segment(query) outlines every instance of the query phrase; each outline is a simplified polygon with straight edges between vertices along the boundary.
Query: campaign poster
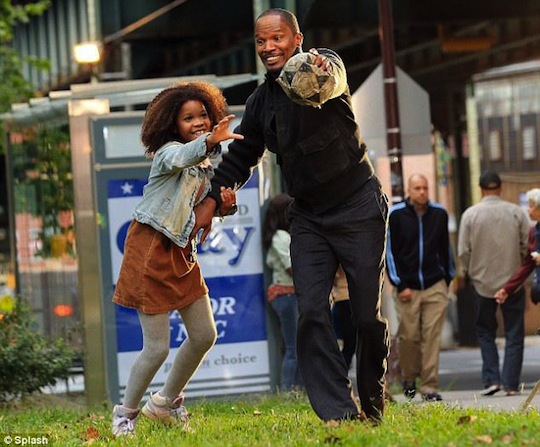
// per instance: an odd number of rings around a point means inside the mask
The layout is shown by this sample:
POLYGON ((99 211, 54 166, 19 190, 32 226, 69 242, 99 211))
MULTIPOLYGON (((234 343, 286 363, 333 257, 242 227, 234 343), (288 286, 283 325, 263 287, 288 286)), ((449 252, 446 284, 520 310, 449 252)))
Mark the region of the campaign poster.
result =
MULTIPOLYGON (((256 169, 249 182, 237 192, 238 213, 221 221, 216 219, 211 233, 204 244, 198 246, 198 256, 202 271, 208 286, 218 335, 216 344, 207 355, 186 389, 190 396, 206 396, 268 391, 270 387, 269 357, 266 327, 263 268, 259 198, 259 178, 256 169)), ((107 185, 109 234, 111 242, 111 260, 113 284, 117 281, 123 255, 123 246, 134 208, 140 200, 147 179, 110 179, 107 185)), ((115 305, 119 394, 123 396, 131 366, 142 348, 142 334, 136 311, 115 305)), ((156 375, 148 391, 158 391, 163 384, 178 349, 186 339, 187 334, 179 312, 174 311, 169 314, 170 335, 170 351, 169 356, 156 375)))

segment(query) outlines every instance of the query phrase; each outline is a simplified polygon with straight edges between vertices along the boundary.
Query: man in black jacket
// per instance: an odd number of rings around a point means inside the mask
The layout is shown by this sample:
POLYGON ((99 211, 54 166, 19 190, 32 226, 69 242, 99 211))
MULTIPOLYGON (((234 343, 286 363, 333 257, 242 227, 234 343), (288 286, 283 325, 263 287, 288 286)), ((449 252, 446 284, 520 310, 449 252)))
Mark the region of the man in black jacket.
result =
POLYGON ((310 50, 316 57, 316 65, 335 77, 336 92, 331 99, 317 107, 299 105, 291 101, 276 80, 286 61, 301 50, 303 37, 294 14, 282 9, 271 9, 260 15, 255 24, 255 43, 258 54, 267 69, 266 79, 248 99, 242 121, 235 131, 243 135, 245 139, 233 141, 216 171, 210 194, 196 210, 195 232, 203 228, 203 239, 211 227, 211 217, 220 203, 219 192, 221 186, 244 185, 267 148, 276 154, 290 195, 295 199, 290 209, 292 270, 299 308, 298 341, 298 364, 312 406, 317 415, 324 421, 361 418, 362 411, 373 421, 378 422, 382 418, 384 402, 384 380, 388 350, 387 322, 380 314, 380 301, 384 263, 385 237, 388 208, 386 197, 368 159, 365 145, 361 144, 352 109, 344 64, 336 53, 326 49, 310 50), (358 336, 357 353, 358 391, 361 409, 353 395, 346 367, 333 330, 328 298, 339 263, 343 266, 349 286, 351 307, 358 336))
POLYGON ((397 335, 399 361, 404 380, 403 389, 405 396, 412 400, 416 392, 416 379, 420 378, 420 391, 423 399, 427 401, 439 401, 443 399, 438 390, 438 371, 441 334, 449 301, 448 294, 448 286, 455 274, 454 264, 448 231, 448 216, 446 211, 438 204, 429 201, 427 178, 420 174, 413 174, 408 181, 408 196, 406 200, 392 207, 389 218, 387 257, 387 268, 390 281, 395 287, 397 308, 399 320, 397 335))

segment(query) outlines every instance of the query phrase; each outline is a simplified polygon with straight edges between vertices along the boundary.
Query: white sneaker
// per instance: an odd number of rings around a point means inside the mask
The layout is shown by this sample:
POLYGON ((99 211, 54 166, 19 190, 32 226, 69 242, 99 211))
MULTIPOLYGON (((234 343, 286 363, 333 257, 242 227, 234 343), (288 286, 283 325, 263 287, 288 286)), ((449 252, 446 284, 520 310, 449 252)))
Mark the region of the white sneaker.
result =
POLYGON ((112 432, 115 437, 128 435, 132 435, 135 433, 135 429, 138 413, 139 415, 139 410, 134 411, 126 409, 121 405, 116 405, 113 410, 112 432))
POLYGON ((173 425, 179 422, 187 424, 189 420, 189 415, 187 410, 183 404, 184 400, 184 394, 182 393, 172 401, 156 392, 157 393, 151 393, 150 399, 145 404, 142 409, 142 414, 147 417, 155 421, 158 421, 167 425, 173 425))

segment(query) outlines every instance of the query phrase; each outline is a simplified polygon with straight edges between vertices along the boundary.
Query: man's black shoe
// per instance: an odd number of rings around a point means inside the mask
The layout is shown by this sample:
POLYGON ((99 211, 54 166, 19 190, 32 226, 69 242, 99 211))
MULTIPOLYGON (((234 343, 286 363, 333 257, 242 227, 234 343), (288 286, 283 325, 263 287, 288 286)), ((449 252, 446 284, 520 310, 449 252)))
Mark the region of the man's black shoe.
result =
POLYGON ((433 392, 429 393, 423 393, 422 396, 423 400, 427 402, 429 402, 442 401, 443 400, 442 396, 439 393, 433 392))
POLYGON ((382 422, 384 410, 385 402, 384 396, 369 397, 369 406, 362 408, 364 413, 370 423, 377 425, 382 422))
POLYGON ((416 393, 416 389, 415 382, 412 382, 406 381, 404 382, 403 383, 403 392, 406 398, 410 400, 411 400, 415 397, 416 393))

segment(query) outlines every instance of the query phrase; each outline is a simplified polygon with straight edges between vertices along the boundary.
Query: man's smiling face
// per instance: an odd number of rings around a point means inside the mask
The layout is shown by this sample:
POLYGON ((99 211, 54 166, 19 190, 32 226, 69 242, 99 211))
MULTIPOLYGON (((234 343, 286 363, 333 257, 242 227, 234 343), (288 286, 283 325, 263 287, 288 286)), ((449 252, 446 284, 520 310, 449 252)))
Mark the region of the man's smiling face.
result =
POLYGON ((269 15, 261 17, 256 23, 255 28, 255 42, 258 55, 268 71, 275 72, 280 71, 286 62, 302 44, 303 36, 301 33, 297 33, 278 15, 269 15))

